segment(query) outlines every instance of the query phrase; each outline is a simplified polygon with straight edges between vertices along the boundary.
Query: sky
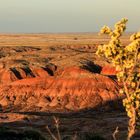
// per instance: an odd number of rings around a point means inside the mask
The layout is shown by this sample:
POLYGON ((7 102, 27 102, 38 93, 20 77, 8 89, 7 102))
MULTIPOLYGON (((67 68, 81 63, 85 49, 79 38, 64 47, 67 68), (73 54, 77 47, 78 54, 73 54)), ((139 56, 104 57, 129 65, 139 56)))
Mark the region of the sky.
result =
POLYGON ((140 31, 140 0, 0 0, 0 33, 49 33, 80 32, 99 32, 100 28, 104 25, 108 25, 113 27, 114 23, 124 17, 128 17, 129 21, 127 28, 127 32, 134 31, 140 31))

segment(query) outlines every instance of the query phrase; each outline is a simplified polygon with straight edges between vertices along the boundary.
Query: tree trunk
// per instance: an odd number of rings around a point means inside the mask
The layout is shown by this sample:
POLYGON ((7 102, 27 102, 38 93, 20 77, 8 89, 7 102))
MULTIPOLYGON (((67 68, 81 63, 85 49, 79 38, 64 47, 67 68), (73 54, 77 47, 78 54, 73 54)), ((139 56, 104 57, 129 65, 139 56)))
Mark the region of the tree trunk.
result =
POLYGON ((127 140, 131 140, 131 139, 135 133, 136 123, 136 112, 134 107, 131 107, 132 115, 133 116, 129 119, 128 128, 128 135, 127 140))

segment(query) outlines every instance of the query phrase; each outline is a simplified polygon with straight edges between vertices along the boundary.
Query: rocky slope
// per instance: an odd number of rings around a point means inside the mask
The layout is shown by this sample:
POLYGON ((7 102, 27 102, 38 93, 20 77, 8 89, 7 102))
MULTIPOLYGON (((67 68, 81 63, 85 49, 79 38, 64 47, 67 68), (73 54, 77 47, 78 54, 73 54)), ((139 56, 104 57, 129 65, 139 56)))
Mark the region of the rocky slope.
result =
MULTIPOLYGON (((0 90, 0 103, 2 111, 9 109, 15 111, 54 111, 64 111, 79 110, 88 108, 92 108, 96 109, 103 106, 107 104, 111 107, 115 102, 121 98, 118 94, 118 85, 116 81, 102 74, 108 72, 104 68, 102 72, 101 70, 102 75, 98 73, 92 73, 79 67, 68 67, 64 69, 57 70, 56 66, 51 64, 44 68, 32 68, 28 67, 24 68, 10 68, 9 70, 1 69, 0 72, 0 83, 1 81, 0 90)), ((111 75, 112 70, 108 69, 111 75)))
MULTIPOLYGON (((98 134, 105 137, 107 140, 112 139, 112 135, 117 125, 119 128, 118 139, 123 140, 126 138, 127 132, 127 117, 124 111, 120 110, 121 104, 120 100, 124 97, 118 94, 119 86, 115 79, 116 70, 103 58, 96 57, 96 49, 99 44, 108 42, 109 38, 104 37, 100 37, 95 34, 69 34, 67 35, 63 34, 59 35, 51 34, 32 34, 28 35, 0 35, 0 112, 0 129, 7 127, 20 132, 29 128, 33 128, 42 132, 48 137, 48 133, 46 129, 47 124, 52 131, 55 132, 54 121, 52 116, 57 116, 60 120, 60 133, 64 136, 73 136, 77 131, 77 134, 89 133, 98 134)), ((124 44, 128 44, 128 36, 124 36, 122 40, 124 44)))
MULTIPOLYGON (((112 107, 116 104, 115 102, 119 101, 121 97, 118 94, 118 85, 115 79, 116 70, 110 66, 106 60, 99 58, 95 55, 96 47, 99 43, 92 44, 89 39, 87 44, 80 44, 79 40, 66 40, 70 43, 62 44, 62 40, 58 40, 54 41, 54 45, 48 41, 48 45, 43 47, 33 46, 10 46, 0 47, 0 101, 1 111, 49 111, 53 112, 62 111, 73 111, 86 109, 88 108, 99 109, 103 107, 107 108, 112 107)), ((13 36, 13 38, 17 38, 20 36, 13 36)), ((8 39, 12 38, 11 35, 8 39)), ((8 43, 6 38, 5 42, 8 43)), ((27 39, 33 39, 32 37, 27 39)))

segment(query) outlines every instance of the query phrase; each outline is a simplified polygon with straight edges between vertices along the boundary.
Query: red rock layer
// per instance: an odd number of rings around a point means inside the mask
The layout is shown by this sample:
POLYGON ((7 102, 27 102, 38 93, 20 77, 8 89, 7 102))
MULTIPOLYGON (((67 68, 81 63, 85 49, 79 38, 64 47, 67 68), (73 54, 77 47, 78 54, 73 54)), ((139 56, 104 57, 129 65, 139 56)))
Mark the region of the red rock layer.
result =
POLYGON ((70 67, 63 70, 59 71, 57 76, 49 76, 48 72, 43 69, 32 69, 28 76, 22 68, 17 71, 20 73, 20 79, 14 73, 10 71, 6 72, 0 71, 1 75, 1 82, 6 81, 0 88, 0 104, 3 109, 9 108, 13 109, 17 111, 56 111, 75 110, 79 110, 89 108, 98 108, 105 105, 109 102, 118 100, 121 98, 118 94, 118 87, 117 83, 108 77, 98 74, 91 73, 85 70, 83 70, 77 67, 70 67))
POLYGON ((109 66, 104 66, 101 71, 101 74, 106 75, 116 75, 117 73, 116 69, 114 68, 116 67, 112 67, 108 65, 109 66))

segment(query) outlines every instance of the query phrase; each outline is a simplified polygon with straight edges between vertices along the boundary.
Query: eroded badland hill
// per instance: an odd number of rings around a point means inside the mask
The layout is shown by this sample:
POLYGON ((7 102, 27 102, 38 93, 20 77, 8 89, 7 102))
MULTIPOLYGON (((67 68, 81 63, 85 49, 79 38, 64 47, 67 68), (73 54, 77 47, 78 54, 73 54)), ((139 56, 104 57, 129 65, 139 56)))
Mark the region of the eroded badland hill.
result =
MULTIPOLYGON (((13 129, 24 130, 27 126, 35 128, 47 135, 46 125, 50 125, 50 129, 54 130, 52 115, 60 118, 60 131, 62 135, 73 135, 74 132, 82 133, 89 132, 100 134, 109 140, 112 136, 112 133, 118 125, 120 129, 119 138, 122 139, 126 136, 127 128, 127 118, 124 112, 120 101, 124 97, 118 94, 120 84, 117 82, 115 77, 116 71, 105 59, 97 57, 95 53, 98 45, 102 43, 106 43, 108 40, 107 36, 100 37, 95 34, 23 34, 21 35, 15 34, 8 35, 4 34, 0 36, 0 108, 1 112, 0 117, 0 125, 15 128, 13 129)), ((122 43, 127 44, 129 35, 122 36, 122 43)))

